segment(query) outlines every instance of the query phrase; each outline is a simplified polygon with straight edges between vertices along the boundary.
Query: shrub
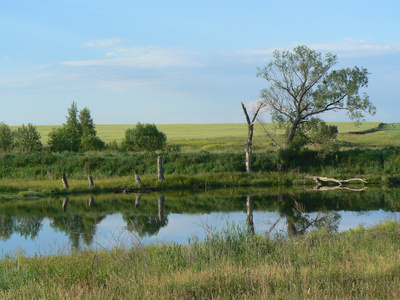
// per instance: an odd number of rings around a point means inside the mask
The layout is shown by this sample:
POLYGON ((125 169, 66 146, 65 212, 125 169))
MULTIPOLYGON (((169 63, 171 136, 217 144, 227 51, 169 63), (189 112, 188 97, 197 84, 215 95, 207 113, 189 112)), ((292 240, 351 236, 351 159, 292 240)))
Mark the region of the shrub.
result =
POLYGON ((157 129, 156 125, 152 124, 142 124, 139 122, 136 127, 131 129, 127 129, 125 133, 125 137, 122 143, 122 148, 127 151, 149 151, 162 150, 165 148, 167 139, 165 134, 161 132, 157 129))

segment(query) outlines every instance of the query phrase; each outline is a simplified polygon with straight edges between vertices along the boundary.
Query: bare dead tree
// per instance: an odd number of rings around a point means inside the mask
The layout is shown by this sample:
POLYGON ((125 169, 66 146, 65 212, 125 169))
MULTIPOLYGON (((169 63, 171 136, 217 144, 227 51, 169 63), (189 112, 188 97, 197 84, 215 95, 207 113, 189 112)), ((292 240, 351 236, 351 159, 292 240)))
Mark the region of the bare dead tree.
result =
POLYGON ((245 115, 248 126, 248 133, 247 142, 245 148, 246 157, 245 161, 246 167, 246 171, 249 175, 251 172, 251 159, 252 147, 254 128, 254 124, 258 114, 266 105, 266 104, 260 101, 258 101, 257 105, 254 112, 253 116, 250 120, 250 117, 244 104, 242 103, 241 103, 243 111, 245 115))

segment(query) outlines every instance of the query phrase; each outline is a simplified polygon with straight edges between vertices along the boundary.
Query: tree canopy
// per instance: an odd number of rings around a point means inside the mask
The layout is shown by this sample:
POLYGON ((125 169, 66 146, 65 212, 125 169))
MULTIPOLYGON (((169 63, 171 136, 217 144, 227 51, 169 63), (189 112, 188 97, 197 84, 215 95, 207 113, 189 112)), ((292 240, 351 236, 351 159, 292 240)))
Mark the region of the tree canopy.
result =
POLYGON ((365 113, 374 115, 376 110, 366 93, 361 93, 361 89, 368 86, 368 69, 358 67, 330 70, 337 62, 337 56, 330 53, 322 54, 305 46, 299 46, 290 51, 274 51, 272 60, 264 68, 258 68, 258 76, 266 79, 269 86, 261 91, 261 100, 271 112, 272 120, 286 127, 287 132, 285 149, 303 144, 311 138, 307 135, 319 129, 335 137, 335 129, 326 125, 318 116, 325 112, 330 111, 346 110, 349 117, 356 121, 362 121, 365 113), (300 138, 302 142, 295 141, 300 138))

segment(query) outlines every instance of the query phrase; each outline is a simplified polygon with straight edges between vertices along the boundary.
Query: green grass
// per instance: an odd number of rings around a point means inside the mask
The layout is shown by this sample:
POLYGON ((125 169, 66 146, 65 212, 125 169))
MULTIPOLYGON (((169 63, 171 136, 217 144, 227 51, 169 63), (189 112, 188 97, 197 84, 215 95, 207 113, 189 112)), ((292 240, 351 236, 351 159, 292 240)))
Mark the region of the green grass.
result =
POLYGON ((188 246, 169 244, 145 247, 136 238, 132 236, 133 249, 119 247, 109 250, 93 251, 89 250, 67 254, 61 253, 57 256, 45 256, 26 258, 17 253, 12 257, 0 261, 0 299, 7 299, 400 299, 400 224, 396 222, 388 222, 371 228, 362 227, 343 233, 331 233, 324 228, 304 236, 298 236, 290 239, 278 236, 273 238, 263 235, 252 235, 245 226, 230 224, 220 231, 209 231, 204 242, 199 242, 194 237, 188 246))

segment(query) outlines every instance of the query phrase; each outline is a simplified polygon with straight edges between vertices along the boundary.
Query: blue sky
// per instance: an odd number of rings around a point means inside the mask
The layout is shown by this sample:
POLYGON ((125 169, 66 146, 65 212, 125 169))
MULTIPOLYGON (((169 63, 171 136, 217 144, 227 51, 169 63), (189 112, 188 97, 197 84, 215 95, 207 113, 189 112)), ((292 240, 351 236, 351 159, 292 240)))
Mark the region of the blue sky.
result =
MULTIPOLYGON (((368 121, 398 122, 400 71, 400 1, 371 0, 279 1, 208 1, 165 1, 39 0, 0 1, 0 121, 10 125, 32 124, 39 125, 55 125, 64 123, 68 107, 75 101, 80 109, 88 106, 96 124, 134 124, 138 122, 162 124, 185 123, 208 123, 245 122, 240 102, 248 104, 259 99, 260 90, 268 85, 264 79, 256 77, 257 69, 267 63, 275 49, 290 49, 298 45, 304 45, 322 52, 330 52, 337 55, 339 60, 338 68, 358 66, 367 68, 370 73, 368 92, 377 109, 375 117, 365 116, 368 121)), ((348 121, 343 113, 331 113, 324 116, 325 121, 348 121)))

